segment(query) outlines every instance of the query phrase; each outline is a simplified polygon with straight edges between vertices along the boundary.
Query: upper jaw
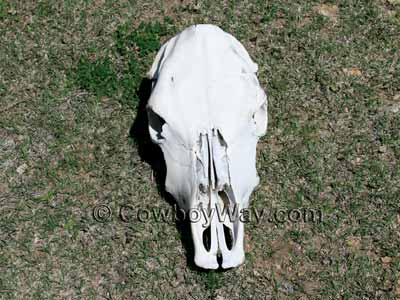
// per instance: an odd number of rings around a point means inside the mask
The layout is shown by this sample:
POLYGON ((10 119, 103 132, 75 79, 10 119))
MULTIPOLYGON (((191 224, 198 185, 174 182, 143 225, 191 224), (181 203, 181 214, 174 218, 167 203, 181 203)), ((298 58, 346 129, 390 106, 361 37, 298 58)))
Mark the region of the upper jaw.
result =
POLYGON ((195 255, 194 260, 196 265, 205 269, 217 269, 221 265, 217 262, 222 260, 221 267, 225 269, 236 267, 243 263, 245 258, 243 246, 244 232, 244 225, 238 216, 242 207, 229 201, 230 205, 223 201, 220 192, 209 190, 208 195, 204 195, 209 199, 208 205, 203 205, 198 202, 198 206, 192 206, 191 210, 196 210, 196 213, 189 213, 191 225, 191 230, 195 251, 195 255), (201 213, 199 218, 197 212, 201 213))
POLYGON ((218 256, 220 256, 222 260, 221 268, 226 269, 236 267, 240 265, 244 262, 243 236, 244 228, 243 223, 239 221, 238 231, 238 235, 235 240, 233 248, 230 250, 227 249, 225 243, 225 237, 220 233, 223 232, 222 224, 216 222, 211 225, 211 240, 212 248, 208 251, 205 249, 202 238, 202 230, 200 230, 196 223, 191 223, 191 230, 192 232, 195 250, 195 255, 194 260, 196 265, 205 269, 219 269, 218 256))
POLYGON ((214 128, 208 132, 200 134, 196 154, 196 186, 190 203, 191 209, 196 209, 201 216, 191 220, 191 230, 194 243, 195 253, 195 262, 197 266, 207 269, 216 269, 219 267, 218 258, 222 259, 221 267, 225 269, 238 266, 244 262, 243 237, 244 225, 239 219, 239 213, 242 208, 236 198, 231 183, 231 177, 226 143, 221 132, 214 128))

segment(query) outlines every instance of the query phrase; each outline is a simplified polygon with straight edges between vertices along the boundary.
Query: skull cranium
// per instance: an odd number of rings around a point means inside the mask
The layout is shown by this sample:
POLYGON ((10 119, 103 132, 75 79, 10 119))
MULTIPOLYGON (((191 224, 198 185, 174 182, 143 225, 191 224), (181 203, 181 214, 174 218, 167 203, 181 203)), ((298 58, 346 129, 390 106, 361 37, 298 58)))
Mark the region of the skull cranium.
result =
POLYGON ((218 219, 219 214, 210 214, 211 209, 230 209, 234 207, 238 211, 248 207, 250 195, 259 182, 255 166, 256 152, 256 145, 260 137, 265 134, 267 127, 267 101, 266 96, 256 77, 257 66, 251 59, 244 47, 231 35, 212 25, 193 25, 165 43, 159 51, 148 75, 153 82, 152 92, 147 105, 150 135, 153 142, 160 146, 164 155, 167 171, 165 189, 174 196, 179 206, 187 211, 194 209, 204 209, 212 216, 207 224, 206 215, 201 215, 199 221, 190 223, 195 250, 195 262, 200 268, 215 269, 219 266, 217 256, 222 257, 222 268, 236 267, 244 261, 243 241, 244 237, 244 224, 237 218, 218 219))

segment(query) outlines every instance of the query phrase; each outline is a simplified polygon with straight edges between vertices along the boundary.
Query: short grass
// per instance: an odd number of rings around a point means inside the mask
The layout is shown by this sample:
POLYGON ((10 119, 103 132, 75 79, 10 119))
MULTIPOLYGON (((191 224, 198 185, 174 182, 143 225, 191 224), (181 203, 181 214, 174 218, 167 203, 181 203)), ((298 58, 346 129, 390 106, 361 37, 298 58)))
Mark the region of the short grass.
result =
POLYGON ((42 1, 0 1, 0 299, 400 299, 400 163, 400 4, 397 0, 289 1, 127 1, 90 0, 42 1), (259 142, 257 167, 262 181, 252 197, 252 208, 281 209, 312 208, 322 210, 326 217, 323 223, 281 223, 273 222, 249 223, 246 229, 246 263, 241 267, 223 272, 203 272, 193 266, 185 227, 169 223, 120 222, 117 215, 118 207, 125 204, 146 208, 171 208, 171 204, 162 197, 152 177, 151 167, 140 158, 137 144, 129 132, 139 107, 140 84, 161 44, 187 26, 196 23, 213 23, 236 36, 244 45, 259 66, 259 79, 269 95, 269 133, 259 142), (99 223, 92 217, 93 208, 100 204, 110 205, 114 215, 108 222, 99 223))

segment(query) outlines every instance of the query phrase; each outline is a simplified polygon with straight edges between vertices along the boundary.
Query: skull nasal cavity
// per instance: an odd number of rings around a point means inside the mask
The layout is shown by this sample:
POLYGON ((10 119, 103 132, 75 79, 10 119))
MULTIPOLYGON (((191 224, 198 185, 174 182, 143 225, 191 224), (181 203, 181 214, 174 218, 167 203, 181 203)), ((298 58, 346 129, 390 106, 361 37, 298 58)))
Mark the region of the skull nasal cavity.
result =
POLYGON ((204 230, 203 233, 203 244, 207 252, 208 251, 211 249, 211 226, 210 226, 204 230))
POLYGON ((232 249, 234 240, 233 239, 233 234, 231 229, 225 225, 223 225, 225 241, 227 249, 230 250, 232 249))
POLYGON ((228 196, 226 192, 224 190, 222 191, 218 191, 218 194, 224 205, 225 206, 223 207, 228 209, 230 205, 230 201, 228 196))

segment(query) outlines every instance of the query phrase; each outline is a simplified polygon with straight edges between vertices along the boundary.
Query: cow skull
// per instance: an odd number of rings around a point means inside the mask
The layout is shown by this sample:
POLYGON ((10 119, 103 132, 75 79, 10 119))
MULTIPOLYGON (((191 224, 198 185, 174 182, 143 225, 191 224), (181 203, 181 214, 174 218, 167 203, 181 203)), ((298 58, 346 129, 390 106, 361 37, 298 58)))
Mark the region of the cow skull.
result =
POLYGON ((244 47, 231 35, 212 25, 194 25, 167 41, 160 49, 148 74, 153 83, 152 92, 147 105, 150 135, 153 142, 159 145, 163 151, 167 171, 165 189, 174 196, 179 206, 187 212, 204 212, 192 217, 191 230, 195 251, 195 262, 200 268, 215 269, 219 267, 217 257, 222 259, 222 268, 236 267, 244 261, 243 239, 244 235, 244 225, 237 213, 248 207, 250 195, 259 182, 255 166, 256 146, 259 137, 265 134, 267 127, 267 98, 256 77, 257 65, 252 61, 244 47), (234 213, 226 218, 220 212, 232 212, 232 208, 234 213))

